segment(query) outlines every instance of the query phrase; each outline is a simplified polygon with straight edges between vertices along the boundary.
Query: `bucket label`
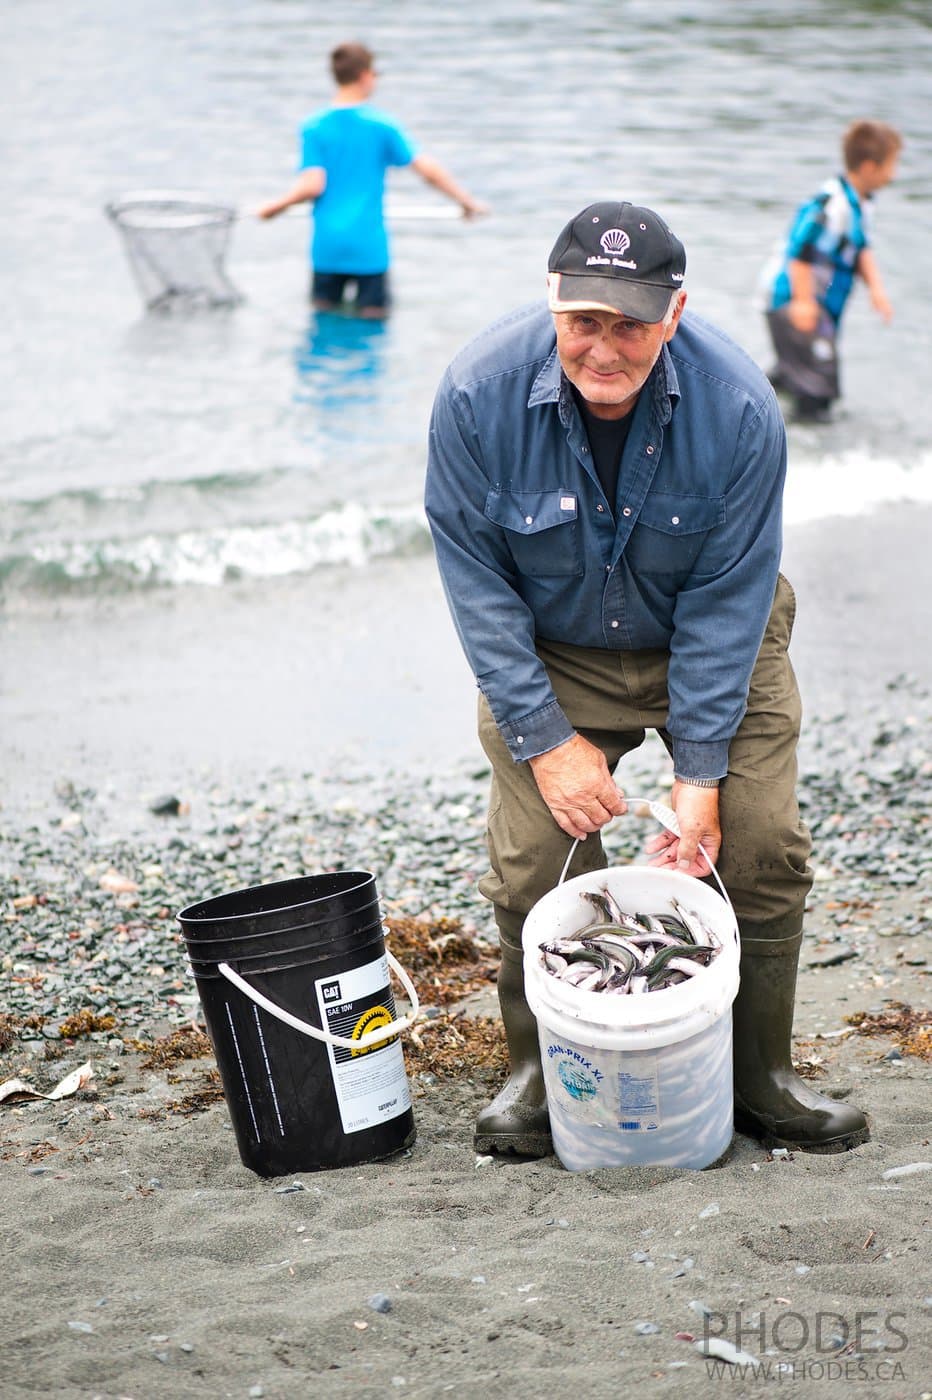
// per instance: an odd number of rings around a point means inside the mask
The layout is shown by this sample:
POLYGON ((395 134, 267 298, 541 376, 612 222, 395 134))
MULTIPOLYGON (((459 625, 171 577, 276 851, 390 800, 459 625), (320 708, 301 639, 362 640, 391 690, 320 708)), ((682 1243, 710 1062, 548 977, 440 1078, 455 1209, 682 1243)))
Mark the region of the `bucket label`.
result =
POLYGON ((584 1122, 591 1122, 602 1113, 600 1089, 604 1090, 605 1075, 589 1055, 569 1041, 541 1041, 545 1067, 545 1079, 548 1095, 556 1094, 562 1110, 572 1117, 584 1122))
POLYGON ((618 1126, 620 1130, 630 1132, 648 1132, 658 1129, 661 1124, 660 1101, 657 1058, 656 1054, 648 1052, 624 1055, 624 1067, 618 1074, 619 1116, 618 1126))
MULTIPOLYGON (((344 1133, 351 1133, 374 1127, 407 1112, 411 1104, 400 1039, 396 1036, 385 1042, 357 1049, 327 1044, 332 1076, 344 1133)), ((323 1027, 333 1034, 356 1041, 379 1027, 390 1025, 395 1018, 394 1000, 390 985, 387 959, 384 955, 370 963, 315 982, 315 989, 323 1027)))

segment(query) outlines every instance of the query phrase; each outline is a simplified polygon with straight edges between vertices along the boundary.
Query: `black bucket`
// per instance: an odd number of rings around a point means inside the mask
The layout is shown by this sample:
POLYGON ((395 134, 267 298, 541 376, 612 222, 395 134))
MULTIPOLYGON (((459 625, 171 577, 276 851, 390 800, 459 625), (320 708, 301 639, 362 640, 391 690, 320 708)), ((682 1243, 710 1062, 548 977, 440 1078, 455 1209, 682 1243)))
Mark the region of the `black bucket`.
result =
POLYGON ((415 1128, 399 1033, 418 1013, 414 987, 385 947, 374 875, 361 870, 308 876, 237 891, 191 905, 178 914, 243 1163, 262 1177, 347 1166, 389 1157, 414 1142, 415 1128), (388 967, 396 971, 412 1000, 412 1015, 397 1021, 388 967))

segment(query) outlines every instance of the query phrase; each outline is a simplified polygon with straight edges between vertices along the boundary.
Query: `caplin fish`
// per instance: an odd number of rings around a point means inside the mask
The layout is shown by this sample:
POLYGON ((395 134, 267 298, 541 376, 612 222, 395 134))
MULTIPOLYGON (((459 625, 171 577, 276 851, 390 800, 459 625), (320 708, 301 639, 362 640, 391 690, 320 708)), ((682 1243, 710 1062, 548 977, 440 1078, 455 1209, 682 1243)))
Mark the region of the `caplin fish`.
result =
POLYGON ((629 914, 620 908, 606 886, 601 891, 584 891, 581 896, 598 912, 600 918, 569 937, 556 938, 540 946, 541 963, 550 974, 582 990, 614 995, 639 995, 679 985, 702 972, 721 951, 721 942, 698 914, 671 898, 675 912, 629 914))

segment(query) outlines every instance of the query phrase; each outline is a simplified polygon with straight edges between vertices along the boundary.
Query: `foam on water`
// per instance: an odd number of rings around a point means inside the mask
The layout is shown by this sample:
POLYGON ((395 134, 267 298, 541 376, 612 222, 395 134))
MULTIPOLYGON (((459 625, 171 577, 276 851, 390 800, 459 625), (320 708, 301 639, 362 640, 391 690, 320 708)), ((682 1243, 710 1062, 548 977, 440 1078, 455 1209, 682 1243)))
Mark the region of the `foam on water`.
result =
POLYGON ((312 519, 261 525, 185 531, 177 534, 146 534, 130 538, 81 541, 55 539, 36 544, 28 554, 16 553, 0 562, 0 580, 8 588, 37 586, 48 592, 77 585, 123 588, 191 584, 215 586, 240 578, 270 578, 332 566, 362 568, 378 557, 416 552, 429 547, 429 535, 421 506, 370 510, 352 503, 312 519))
POLYGON ((932 452, 926 451, 909 467, 893 459, 879 459, 864 451, 854 450, 816 460, 791 461, 784 496, 784 523, 789 527, 838 516, 848 517, 865 514, 883 505, 908 502, 924 505, 932 504, 932 452))
MULTIPOLYGON (((112 590, 189 585, 217 586, 244 578, 259 580, 335 567, 365 568, 380 558, 426 552, 431 547, 427 523, 420 502, 370 506, 351 501, 316 514, 247 524, 262 500, 280 510, 289 491, 296 495, 296 482, 286 473, 269 473, 267 479, 249 477, 242 501, 222 477, 204 483, 202 491, 192 492, 192 483, 150 483, 144 487, 103 488, 93 493, 66 493, 40 501, 15 503, 15 525, 0 542, 0 586, 7 596, 19 591, 112 590), (233 520, 173 530, 167 525, 138 533, 139 506, 144 514, 166 522, 181 515, 215 521, 222 508, 233 513, 233 520), (192 511, 194 494, 200 496, 199 509, 192 511)), ((793 452, 785 492, 785 523, 788 528, 832 518, 867 514, 885 504, 911 502, 921 506, 932 504, 932 453, 927 452, 909 467, 893 459, 879 459, 866 450, 853 449, 817 459, 793 452)))

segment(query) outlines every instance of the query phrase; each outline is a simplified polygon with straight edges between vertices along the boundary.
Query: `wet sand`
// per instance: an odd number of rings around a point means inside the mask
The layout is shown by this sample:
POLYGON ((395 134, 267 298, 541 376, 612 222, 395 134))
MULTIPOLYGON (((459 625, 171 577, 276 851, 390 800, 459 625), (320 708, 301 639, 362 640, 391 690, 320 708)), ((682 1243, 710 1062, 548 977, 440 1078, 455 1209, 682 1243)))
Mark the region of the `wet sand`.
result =
MULTIPOLYGON (((42 809, 57 779, 124 788, 128 779, 143 793, 195 787, 206 770, 251 779, 274 767, 300 773, 344 763, 351 771, 448 766, 463 756, 480 754, 474 734, 475 689, 451 625, 433 562, 427 555, 380 565, 376 573, 343 571, 338 590, 311 577, 122 598, 21 604, 0 618, 3 670, 0 688, 0 750, 4 770, 3 803, 42 809)), ((867 516, 798 526, 787 533, 783 568, 797 591, 799 607, 792 651, 806 707, 811 714, 871 713, 904 672, 932 690, 932 549, 932 509, 903 504, 867 516)))
MULTIPOLYGON (((185 1090, 129 1053, 121 1061, 122 1082, 92 1100, 7 1108, 0 1123, 8 1288, 1 1356, 5 1396, 245 1397, 486 1395, 497 1386, 528 1400, 542 1393, 611 1397, 628 1384, 651 1396, 709 1395, 730 1384, 682 1333, 701 1339, 705 1323, 760 1360, 780 1394, 810 1396, 829 1378, 871 1396, 921 1397, 932 1367, 927 1239, 929 1171, 890 1177, 891 1168, 932 1161, 930 1065, 884 1060, 890 1039, 807 1039, 815 1025, 838 1029, 841 1009, 872 1001, 871 971, 806 971, 800 982, 799 1055, 821 1057, 836 1092, 849 1093, 872 1117, 873 1141, 848 1155, 776 1157, 741 1136, 727 1165, 702 1173, 656 1168, 567 1173, 553 1158, 535 1162, 477 1160, 471 1148, 472 1121, 491 1086, 478 1080, 413 1088, 418 1139, 410 1152, 384 1163, 263 1181, 241 1167, 223 1104, 188 1118, 159 1113, 185 1090), (378 1293, 391 1302, 384 1314, 370 1304, 378 1293)), ((915 973, 891 990, 906 999, 923 995, 915 973)), ((746 1395, 766 1381, 732 1373, 730 1382, 746 1395)), ((184 1080, 198 1083, 204 1064, 186 1065, 184 1080)))
MULTIPOLYGON (((876 908, 843 910, 816 884, 798 995, 795 1053, 818 1085, 861 1105, 872 1119, 872 1141, 848 1155, 776 1157, 740 1136, 726 1165, 700 1174, 659 1168, 566 1173, 557 1162, 478 1161, 471 1146, 474 1116, 496 1087, 493 1075, 411 1080, 418 1140, 408 1154, 354 1168, 263 1181, 241 1166, 223 1102, 186 1117, 169 1106, 205 1086, 210 1062, 187 1061, 173 1071, 142 1069, 143 1053, 103 1041, 74 1042, 60 1070, 89 1057, 96 1080, 74 1099, 0 1107, 0 1175, 7 1287, 0 1364, 4 1396, 148 1397, 484 1396, 505 1386, 514 1397, 615 1396, 628 1384, 651 1396, 712 1395, 733 1384, 745 1395, 768 1383, 787 1396, 811 1396, 831 1381, 858 1394, 916 1400, 930 1391, 932 1298, 928 1243, 932 1150, 932 1069, 928 1060, 897 1052, 893 1036, 861 1037, 842 1018, 897 1002, 928 1006, 928 941, 900 935, 930 897, 922 883, 898 890, 877 876, 876 908), (707 1324, 763 1362, 770 1378, 719 1374, 684 1335, 700 1339, 707 1324), (839 919, 859 957, 832 967, 810 965, 836 950, 839 919), (377 1293, 391 1302, 387 1313, 370 1306, 377 1293)), ((409 610, 385 609, 359 576, 348 578, 339 616, 312 616, 313 580, 282 582, 257 599, 231 592, 102 609, 94 620, 65 604, 56 617, 18 612, 4 620, 6 678, 0 714, 8 782, 4 828, 46 820, 56 780, 93 786, 139 821, 148 795, 177 787, 185 797, 218 773, 240 788, 271 763, 297 774, 333 768, 418 770, 473 753, 471 682, 454 647, 429 559, 404 565, 409 610)), ((793 653, 807 704, 823 724, 834 715, 855 760, 867 725, 907 713, 929 678, 929 514, 904 509, 793 533, 785 562, 801 602, 793 653)), ((58 1071, 17 1042, 0 1057, 0 1080, 25 1069, 47 1086, 58 1071)), ((494 994, 483 992, 470 1009, 494 1012, 494 994)), ((928 846, 928 832, 916 829, 916 859, 928 846)), ((909 801, 892 778, 888 800, 909 801)))

